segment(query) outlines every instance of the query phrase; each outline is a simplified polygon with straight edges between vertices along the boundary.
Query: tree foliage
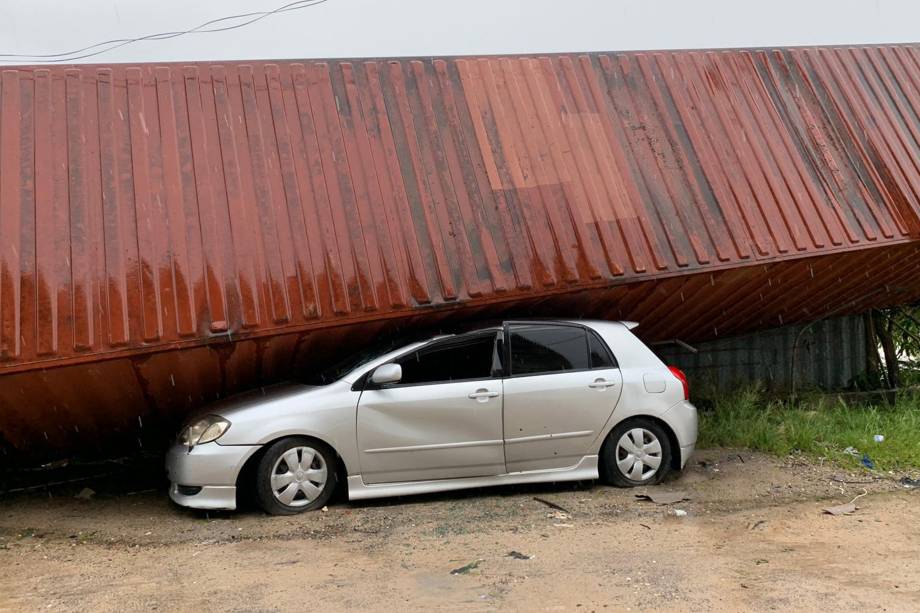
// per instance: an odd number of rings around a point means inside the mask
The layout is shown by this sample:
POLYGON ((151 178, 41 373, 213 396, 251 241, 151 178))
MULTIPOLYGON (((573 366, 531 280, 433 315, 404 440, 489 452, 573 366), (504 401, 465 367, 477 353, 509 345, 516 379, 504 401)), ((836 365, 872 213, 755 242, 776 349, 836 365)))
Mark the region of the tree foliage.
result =
POLYGON ((874 331, 877 344, 883 357, 880 363, 883 379, 890 388, 920 385, 920 305, 911 305, 878 311, 873 315, 874 331))

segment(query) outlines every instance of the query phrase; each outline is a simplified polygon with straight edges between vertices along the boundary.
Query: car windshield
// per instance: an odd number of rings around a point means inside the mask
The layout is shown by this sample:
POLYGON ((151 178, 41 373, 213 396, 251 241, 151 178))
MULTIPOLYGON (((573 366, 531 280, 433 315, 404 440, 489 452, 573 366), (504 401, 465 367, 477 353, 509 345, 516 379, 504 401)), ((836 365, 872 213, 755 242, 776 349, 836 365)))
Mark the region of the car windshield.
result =
POLYGON ((393 337, 379 341, 356 352, 351 354, 327 367, 319 371, 304 377, 306 383, 314 385, 327 385, 339 380, 349 373, 362 366, 393 350, 424 340, 429 337, 421 337, 419 335, 393 337))

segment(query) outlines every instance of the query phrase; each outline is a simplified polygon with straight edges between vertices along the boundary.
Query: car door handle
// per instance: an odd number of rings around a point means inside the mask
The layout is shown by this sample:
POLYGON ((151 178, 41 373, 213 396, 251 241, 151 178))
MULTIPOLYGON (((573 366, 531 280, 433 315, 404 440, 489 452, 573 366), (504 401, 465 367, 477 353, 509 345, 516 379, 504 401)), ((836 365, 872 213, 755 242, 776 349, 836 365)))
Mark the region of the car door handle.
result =
POLYGON ((610 381, 601 378, 597 378, 593 383, 589 384, 589 388, 604 390, 608 388, 616 385, 616 382, 610 381))
POLYGON ((475 392, 469 394, 468 398, 477 400, 479 402, 487 402, 491 398, 499 396, 499 392, 487 390, 489 389, 479 389, 475 392))

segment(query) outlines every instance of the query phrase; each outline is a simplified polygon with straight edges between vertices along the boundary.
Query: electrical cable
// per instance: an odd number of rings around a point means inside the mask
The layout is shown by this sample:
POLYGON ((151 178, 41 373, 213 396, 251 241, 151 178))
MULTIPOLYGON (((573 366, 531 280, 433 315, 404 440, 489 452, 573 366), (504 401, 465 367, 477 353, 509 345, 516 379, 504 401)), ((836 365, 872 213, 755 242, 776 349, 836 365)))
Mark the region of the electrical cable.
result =
POLYGON ((129 44, 135 42, 150 40, 164 40, 192 33, 201 33, 220 32, 245 26, 272 15, 301 9, 328 1, 329 0, 298 0, 272 10, 246 13, 222 17, 205 22, 194 28, 186 30, 153 34, 134 38, 113 39, 66 52, 41 54, 0 53, 0 58, 6 57, 27 58, 64 58, 82 53, 102 46, 120 43, 129 44), (250 21, 226 27, 207 29, 211 25, 236 19, 244 19, 250 17, 256 17, 250 21))
POLYGON ((222 17, 210 20, 190 29, 170 32, 164 32, 132 38, 113 39, 66 52, 41 54, 0 53, 0 62, 21 62, 25 59, 27 63, 37 64, 67 62, 96 56, 137 42, 159 40, 166 40, 190 34, 217 33, 241 28, 278 14, 300 10, 328 2, 328 0, 298 0, 267 11, 259 11, 222 17), (247 20, 235 24, 218 27, 210 27, 233 20, 247 20), (96 51, 88 52, 100 47, 107 47, 96 51))

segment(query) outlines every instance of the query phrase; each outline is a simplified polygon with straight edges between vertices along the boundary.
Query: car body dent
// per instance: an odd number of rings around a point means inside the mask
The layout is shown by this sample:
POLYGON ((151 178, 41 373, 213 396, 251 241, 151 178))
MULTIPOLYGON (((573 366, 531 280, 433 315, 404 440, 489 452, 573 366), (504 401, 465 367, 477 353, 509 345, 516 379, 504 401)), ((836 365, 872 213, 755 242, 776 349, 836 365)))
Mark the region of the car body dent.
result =
POLYGON ((212 442, 190 448, 177 442, 167 452, 166 464, 167 472, 170 481, 188 486, 232 486, 236 484, 236 476, 250 457, 260 449, 260 445, 220 445, 212 442))
POLYGON ((502 438, 502 379, 489 379, 424 385, 391 386, 366 390, 361 394, 356 425, 356 435, 360 465, 365 483, 375 483, 487 476, 505 472, 505 456, 502 438), (477 400, 468 397, 480 390, 489 395, 477 400))
POLYGON ((567 372, 510 378, 505 381, 504 425, 506 468, 510 472, 566 467, 577 463, 579 459, 596 451, 592 445, 617 405, 622 386, 619 368, 567 372), (590 383, 601 379, 612 385, 602 389, 589 388, 590 383), (564 419, 560 418, 561 406, 566 406, 564 419))

